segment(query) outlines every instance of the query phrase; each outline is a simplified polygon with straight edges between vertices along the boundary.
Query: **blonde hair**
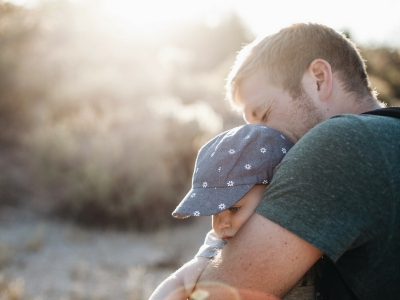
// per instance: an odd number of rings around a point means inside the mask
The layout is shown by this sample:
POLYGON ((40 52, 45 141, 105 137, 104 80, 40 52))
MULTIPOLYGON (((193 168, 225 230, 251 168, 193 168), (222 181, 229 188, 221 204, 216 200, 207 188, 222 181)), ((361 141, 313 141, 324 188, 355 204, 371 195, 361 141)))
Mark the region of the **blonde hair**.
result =
POLYGON ((302 77, 312 61, 316 59, 326 60, 331 66, 333 73, 337 73, 345 91, 354 94, 355 99, 362 99, 366 96, 371 96, 376 100, 376 94, 371 88, 366 71, 366 66, 356 45, 344 35, 324 25, 312 23, 298 23, 283 29, 272 35, 263 38, 259 38, 243 48, 238 54, 235 62, 227 78, 226 85, 226 95, 232 106, 237 108, 238 104, 235 100, 235 94, 241 81, 257 71, 262 70, 270 82, 288 91, 293 98, 299 98, 303 93, 303 88, 301 82, 302 77))

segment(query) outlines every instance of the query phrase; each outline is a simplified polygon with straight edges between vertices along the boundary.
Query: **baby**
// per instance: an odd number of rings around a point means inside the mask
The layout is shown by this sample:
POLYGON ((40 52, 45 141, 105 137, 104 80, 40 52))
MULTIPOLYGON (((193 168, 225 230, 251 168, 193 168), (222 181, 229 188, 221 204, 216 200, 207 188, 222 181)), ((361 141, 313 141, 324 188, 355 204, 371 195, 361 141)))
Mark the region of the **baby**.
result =
POLYGON ((205 144, 200 150, 197 157, 192 180, 192 188, 177 207, 172 214, 175 218, 184 218, 192 216, 212 216, 212 230, 208 233, 204 244, 194 258, 179 269, 162 282, 153 293, 149 300, 172 299, 185 299, 189 298, 198 279, 209 260, 214 257, 235 234, 253 213, 256 207, 261 200, 266 187, 272 177, 274 169, 280 162, 293 144, 279 132, 263 125, 253 125, 247 124, 222 133, 205 144))

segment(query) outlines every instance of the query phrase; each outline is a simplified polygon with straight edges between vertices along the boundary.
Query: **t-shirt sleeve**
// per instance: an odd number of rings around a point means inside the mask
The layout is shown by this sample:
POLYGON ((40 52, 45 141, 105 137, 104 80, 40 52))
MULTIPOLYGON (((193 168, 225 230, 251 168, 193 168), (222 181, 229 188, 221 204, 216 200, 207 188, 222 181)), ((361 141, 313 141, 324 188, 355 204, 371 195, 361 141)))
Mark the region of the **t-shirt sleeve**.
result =
POLYGON ((213 258, 217 253, 220 250, 226 245, 225 241, 217 237, 217 236, 213 230, 210 230, 207 234, 204 243, 200 248, 196 255, 196 257, 200 257, 213 258))
POLYGON ((385 216, 381 211, 387 211, 387 203, 374 201, 380 193, 384 193, 389 184, 383 181, 384 176, 376 176, 377 172, 386 172, 385 165, 378 147, 374 143, 375 136, 360 120, 349 117, 339 117, 325 121, 308 132, 288 153, 282 162, 275 170, 273 178, 264 195, 263 199, 257 208, 256 212, 294 233, 311 244, 318 248, 335 262, 346 251, 365 243, 384 228, 377 226, 385 216))

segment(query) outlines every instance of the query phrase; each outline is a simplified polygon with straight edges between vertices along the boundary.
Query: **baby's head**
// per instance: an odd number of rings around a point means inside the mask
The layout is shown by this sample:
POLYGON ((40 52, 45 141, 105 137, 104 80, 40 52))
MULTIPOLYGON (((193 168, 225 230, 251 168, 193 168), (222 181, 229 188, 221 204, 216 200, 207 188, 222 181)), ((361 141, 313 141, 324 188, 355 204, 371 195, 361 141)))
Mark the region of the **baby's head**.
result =
POLYGON ((192 216, 206 216, 213 215, 213 230, 222 238, 232 237, 254 211, 261 199, 266 186, 271 179, 275 168, 293 145, 290 141, 279 132, 266 126, 247 124, 222 133, 205 144, 200 150, 197 157, 192 180, 192 188, 177 207, 172 214, 175 218, 184 218, 192 216))

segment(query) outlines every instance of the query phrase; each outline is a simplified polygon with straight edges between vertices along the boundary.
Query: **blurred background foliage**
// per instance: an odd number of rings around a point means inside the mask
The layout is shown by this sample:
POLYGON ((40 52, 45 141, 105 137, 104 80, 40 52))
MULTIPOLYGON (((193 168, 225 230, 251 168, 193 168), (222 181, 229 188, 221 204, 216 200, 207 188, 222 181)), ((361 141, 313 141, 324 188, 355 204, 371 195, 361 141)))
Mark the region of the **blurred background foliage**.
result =
MULTIPOLYGON (((144 33, 127 29, 115 20, 107 17, 94 6, 65 0, 51 1, 30 9, 0 1, 0 206, 25 202, 44 212, 72 220, 80 225, 148 230, 171 225, 174 220, 169 214, 190 188, 193 166, 199 146, 216 134, 243 123, 241 116, 231 110, 224 98, 224 82, 238 50, 255 38, 234 13, 223 16, 218 26, 207 26, 206 22, 198 20, 184 24, 175 24, 144 33)), ((379 93, 379 98, 388 104, 398 106, 400 97, 400 50, 386 47, 360 46, 367 63, 372 83, 379 93)))

